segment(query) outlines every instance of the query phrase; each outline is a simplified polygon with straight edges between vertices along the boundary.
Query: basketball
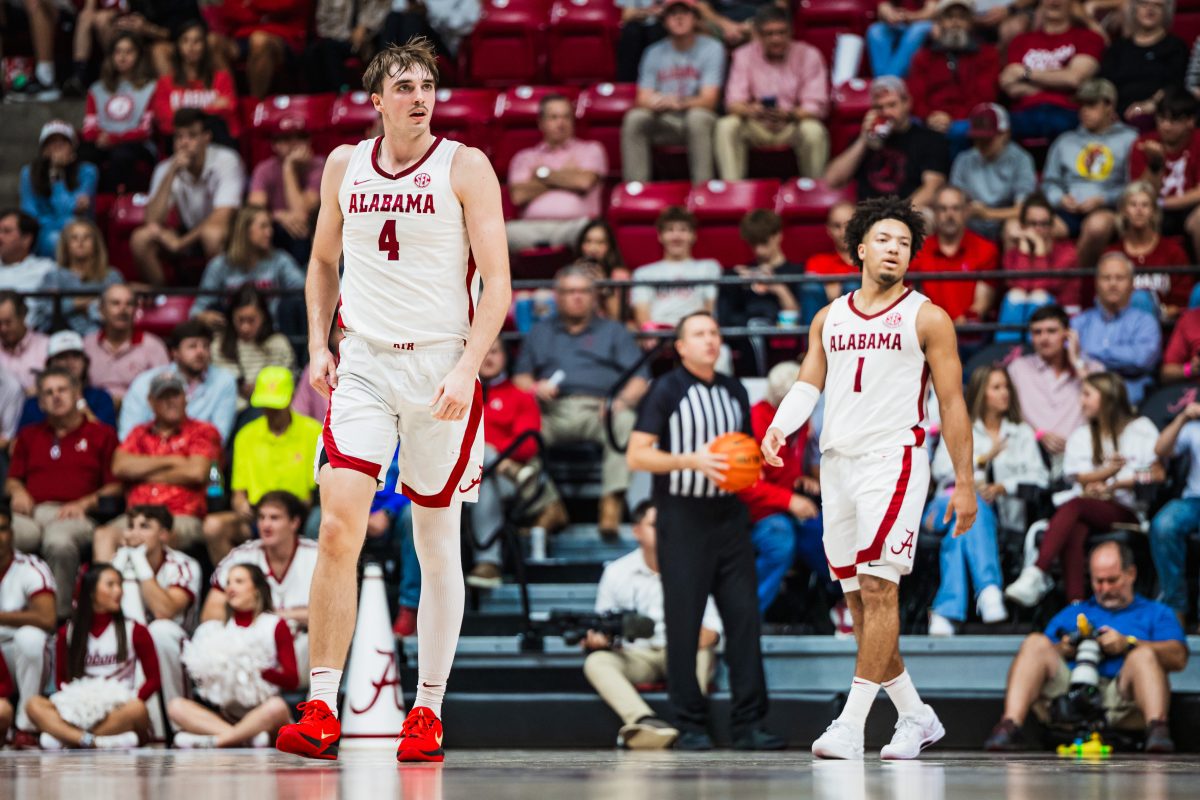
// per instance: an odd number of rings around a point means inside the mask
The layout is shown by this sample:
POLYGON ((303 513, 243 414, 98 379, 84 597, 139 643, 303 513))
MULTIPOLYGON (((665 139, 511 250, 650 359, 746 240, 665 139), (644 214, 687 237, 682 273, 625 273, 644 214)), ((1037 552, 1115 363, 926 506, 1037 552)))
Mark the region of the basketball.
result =
POLYGON ((763 461, 758 443, 749 435, 739 432, 729 432, 718 437, 709 444, 709 451, 715 454, 725 455, 728 461, 724 479, 717 484, 723 491, 736 492, 748 488, 759 479, 763 461))

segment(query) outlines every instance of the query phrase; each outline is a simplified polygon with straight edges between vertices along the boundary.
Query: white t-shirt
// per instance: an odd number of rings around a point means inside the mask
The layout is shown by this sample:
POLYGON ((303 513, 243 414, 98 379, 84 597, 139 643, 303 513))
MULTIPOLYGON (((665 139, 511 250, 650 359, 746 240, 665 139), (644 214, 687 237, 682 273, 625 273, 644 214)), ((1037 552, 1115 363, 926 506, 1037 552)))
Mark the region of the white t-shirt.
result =
POLYGON ((56 586, 53 576, 47 564, 38 557, 14 551, 14 557, 8 568, 0 576, 0 612, 9 613, 28 610, 31 599, 38 594, 47 593, 55 594, 56 586))
POLYGON ((31 292, 39 289, 46 275, 57 268, 57 264, 52 260, 31 254, 22 261, 10 264, 0 262, 0 289, 21 292, 31 292))
MULTIPOLYGON (((691 313, 703 310, 717 301, 717 286, 710 284, 699 286, 633 286, 631 296, 633 306, 650 305, 650 322, 674 326, 681 319, 691 313)), ((676 280, 707 281, 719 279, 723 269, 715 259, 690 259, 682 261, 657 261, 635 269, 631 278, 635 281, 676 280)))
MULTIPOLYGON (((1116 482, 1134 478, 1138 472, 1148 470, 1157 460, 1155 446, 1159 433, 1154 423, 1145 417, 1139 417, 1128 423, 1118 439, 1119 454, 1125 458, 1125 463, 1115 477, 1116 482)), ((1096 470, 1102 465, 1094 462, 1093 457, 1091 428, 1085 424, 1074 431, 1067 440, 1064 456, 1063 470, 1066 477, 1072 481, 1080 474, 1096 470)), ((1121 489, 1114 492, 1114 500, 1130 509, 1140 509, 1135 492, 1131 489, 1121 489)), ((1113 443, 1110 437, 1103 437, 1101 443, 1103 459, 1114 453, 1113 443)), ((1083 487, 1076 485, 1075 489, 1081 492, 1083 487)))
POLYGON ((252 564, 260 568, 266 576, 272 591, 272 601, 276 611, 308 607, 311 583, 316 564, 318 550, 317 543, 309 539, 300 538, 291 561, 281 574, 276 575, 270 569, 265 548, 261 540, 252 540, 237 547, 222 560, 212 575, 211 586, 224 591, 229 571, 233 566, 240 564, 252 564))
MULTIPOLYGON (((241 206, 245 183, 245 172, 240 158, 234 150, 220 145, 209 145, 200 175, 196 177, 189 169, 182 169, 176 175, 171 187, 171 206, 177 210, 184 228, 189 230, 195 228, 217 208, 235 208, 241 206)), ((150 191, 150 197, 155 194, 171 167, 170 159, 158 164, 153 173, 150 191)))
MULTIPOLYGON (((647 565, 640 548, 606 565, 597 588, 595 609, 598 614, 618 610, 632 610, 655 621, 655 634, 650 640, 640 639, 632 643, 625 642, 622 647, 664 648, 666 643, 666 633, 661 576, 647 565)), ((709 596, 701 625, 720 634, 724 630, 713 599, 709 596)))

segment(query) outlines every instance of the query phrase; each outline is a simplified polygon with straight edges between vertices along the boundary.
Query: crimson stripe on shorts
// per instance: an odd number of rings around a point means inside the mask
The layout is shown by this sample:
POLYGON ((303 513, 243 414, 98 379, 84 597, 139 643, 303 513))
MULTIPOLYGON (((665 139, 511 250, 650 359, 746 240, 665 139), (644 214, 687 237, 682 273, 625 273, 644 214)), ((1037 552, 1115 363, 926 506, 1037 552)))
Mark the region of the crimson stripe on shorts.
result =
POLYGON ((441 491, 433 495, 420 494, 407 484, 401 483, 403 494, 419 506, 431 508, 444 508, 448 506, 453 495, 456 490, 468 464, 483 413, 482 384, 477 380, 458 459, 451 471, 449 478, 441 491))
POLYGON ((338 447, 332 431, 331 418, 333 403, 333 391, 331 391, 330 400, 326 415, 325 423, 322 434, 324 449, 330 465, 336 469, 350 469, 368 475, 374 479, 378 480, 382 467, 367 460, 343 454, 338 447))
POLYGON ((857 573, 857 565, 879 559, 887 536, 895 522, 903 503, 906 494, 911 473, 912 459, 912 447, 905 447, 902 460, 901 471, 887 509, 871 545, 859 551, 853 564, 845 567, 839 567, 830 563, 830 569, 836 579, 843 580, 854 577, 857 573))

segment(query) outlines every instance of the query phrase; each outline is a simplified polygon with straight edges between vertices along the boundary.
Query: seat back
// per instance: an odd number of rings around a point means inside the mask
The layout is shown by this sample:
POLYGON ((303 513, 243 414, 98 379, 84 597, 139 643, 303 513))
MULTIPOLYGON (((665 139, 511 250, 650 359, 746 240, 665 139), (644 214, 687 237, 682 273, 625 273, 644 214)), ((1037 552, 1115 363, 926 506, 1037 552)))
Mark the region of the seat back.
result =
POLYGON ((634 84, 617 84, 605 82, 585 89, 580 93, 576 107, 578 137, 600 142, 605 148, 608 158, 610 177, 620 177, 622 163, 620 141, 622 121, 625 115, 635 104, 638 87, 634 84))
POLYGON ((822 181, 805 178, 786 181, 777 195, 775 209, 783 221, 783 249, 792 259, 801 260, 814 253, 831 251, 833 247, 826 229, 826 222, 830 209, 840 201, 854 201, 853 187, 848 186, 841 189, 832 189, 822 181))
POLYGON ((662 210, 671 205, 686 206, 691 184, 685 181, 648 183, 633 182, 617 186, 612 195, 609 208, 608 219, 616 237, 618 248, 628 266, 634 268, 660 259, 662 254, 655 223, 662 210))
POLYGON ((551 7, 547 46, 548 76, 552 82, 571 84, 587 84, 612 80, 616 71, 616 53, 619 31, 620 11, 610 0, 559 0, 551 7))
POLYGON ((741 239, 740 222, 748 210, 773 207, 780 184, 777 179, 727 181, 713 180, 692 189, 687 200, 688 208, 696 215, 699 225, 694 254, 696 258, 716 258, 726 270, 737 265, 750 265, 754 263, 752 248, 741 239))
POLYGON ((491 89, 471 88, 440 88, 437 92, 432 126, 436 134, 479 148, 486 153, 491 153, 492 137, 492 124, 497 92, 491 89))

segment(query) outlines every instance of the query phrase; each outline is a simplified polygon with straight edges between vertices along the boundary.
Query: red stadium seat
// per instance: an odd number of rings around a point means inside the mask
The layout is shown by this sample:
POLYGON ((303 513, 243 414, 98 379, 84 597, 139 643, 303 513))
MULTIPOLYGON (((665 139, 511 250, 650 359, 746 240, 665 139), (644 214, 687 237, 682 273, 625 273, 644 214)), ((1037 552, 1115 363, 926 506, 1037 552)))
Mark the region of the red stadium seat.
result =
POLYGON ((134 325, 137 330, 149 332, 165 338, 175 326, 188 320, 191 309, 195 301, 195 297, 178 295, 158 295, 150 297, 143 297, 139 303, 134 315, 134 325))
POLYGON ((620 12, 611 0, 558 0, 551 9, 548 45, 548 63, 549 79, 554 82, 572 84, 588 84, 613 79, 616 68, 615 59, 619 28, 620 12))
POLYGON ((499 87, 539 82, 544 74, 545 44, 549 13, 549 0, 486 0, 479 22, 460 52, 463 75, 468 84, 499 87))
POLYGON ((829 188, 824 182, 805 178, 784 182, 777 196, 775 209, 783 221, 783 248, 789 259, 797 262, 805 260, 813 253, 831 251, 833 246, 826 231, 826 221, 830 208, 839 202, 855 200, 853 186, 836 189, 829 188))
POLYGON ((477 89, 443 88, 438 90, 432 125, 436 134, 479 148, 486 153, 491 153, 493 119, 497 93, 491 89, 477 89))
POLYGON ((689 209, 696 215, 699 225, 698 236, 694 251, 696 258, 715 258, 727 269, 737 265, 753 264, 753 251, 740 237, 739 226, 742 218, 750 210, 761 208, 773 208, 781 184, 777 179, 727 181, 713 180, 692 189, 687 202, 689 209))
POLYGON ((877 4, 872 0, 800 0, 795 4, 794 25, 796 37, 802 39, 801 33, 816 29, 833 29, 845 33, 864 33, 868 25, 875 20, 877 4))
POLYGON ((149 199, 148 195, 139 193, 118 195, 112 202, 108 213, 107 236, 107 245, 110 263, 120 271, 128 281, 141 281, 142 277, 134 264, 129 241, 134 230, 145 223, 145 206, 149 199))
POLYGON ((578 95, 578 89, 570 87, 530 86, 518 86, 500 94, 495 103, 494 138, 492 157, 494 167, 501 180, 506 180, 508 168, 512 158, 518 151, 537 144, 543 139, 538 127, 538 106, 543 97, 554 94, 566 95, 573 103, 578 95))
POLYGON ((626 112, 633 107, 636 99, 637 89, 635 84, 602 83, 586 89, 580 93, 577 105, 577 137, 598 141, 604 146, 608 157, 610 177, 620 177, 622 163, 620 143, 621 124, 626 112))
POLYGON ((329 127, 334 97, 331 93, 315 95, 279 95, 267 98, 253 104, 246 120, 246 141, 241 144, 249 169, 271 155, 270 138, 292 119, 300 118, 314 141, 314 149, 329 127))
POLYGON ((614 230, 618 247, 626 263, 633 268, 661 259, 662 249, 658 241, 655 222, 663 209, 672 205, 686 206, 691 184, 685 181, 673 182, 647 183, 633 182, 617 186, 612 195, 608 215, 608 219, 614 230))
POLYGON ((1178 36, 1190 45, 1200 34, 1200 7, 1193 5, 1186 11, 1180 11, 1174 18, 1171 28, 1171 32, 1178 36))
POLYGON ((840 154, 859 134, 863 120, 871 105, 868 81, 855 78, 834 89, 831 96, 832 108, 829 124, 831 147, 831 157, 840 154))
POLYGON ((343 144, 355 144, 367 137, 367 133, 380 118, 371 101, 369 92, 364 91, 355 91, 338 96, 332 103, 327 130, 317 138, 315 146, 325 152, 331 151, 337 146, 343 144))

